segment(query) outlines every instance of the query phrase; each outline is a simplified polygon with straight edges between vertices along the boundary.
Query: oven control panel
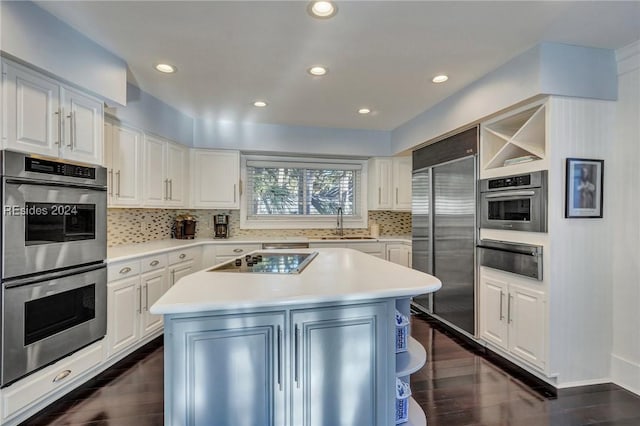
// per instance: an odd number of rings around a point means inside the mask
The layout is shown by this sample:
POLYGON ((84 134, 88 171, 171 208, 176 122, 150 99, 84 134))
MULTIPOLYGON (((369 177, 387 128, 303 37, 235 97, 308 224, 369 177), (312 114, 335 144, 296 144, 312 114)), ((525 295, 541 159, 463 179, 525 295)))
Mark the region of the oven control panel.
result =
POLYGON ((531 185, 531 174, 526 175, 512 176, 511 177, 496 179, 490 179, 488 183, 488 189, 494 189, 523 186, 531 185))
POLYGON ((36 158, 26 157, 25 160, 25 171, 72 177, 87 179, 96 179, 96 169, 92 167, 63 163, 36 158))

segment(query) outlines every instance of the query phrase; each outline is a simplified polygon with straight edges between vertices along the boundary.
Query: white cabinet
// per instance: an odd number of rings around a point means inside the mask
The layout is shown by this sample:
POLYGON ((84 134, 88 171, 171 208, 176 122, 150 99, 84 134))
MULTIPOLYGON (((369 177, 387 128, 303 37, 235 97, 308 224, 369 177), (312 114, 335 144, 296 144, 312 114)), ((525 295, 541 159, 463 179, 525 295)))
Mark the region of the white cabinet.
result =
POLYGON ((368 166, 368 207, 372 210, 411 210, 411 187, 412 165, 412 158, 410 157, 379 157, 370 159, 368 166))
POLYGON ((162 316, 149 313, 149 307, 153 305, 167 289, 167 255, 163 254, 132 261, 108 265, 107 336, 107 353, 110 357, 132 346, 145 337, 161 329, 163 324, 162 316))
POLYGON ((545 292, 537 288, 538 282, 481 266, 480 271, 480 337, 509 353, 540 369, 544 369, 546 362, 546 301, 545 292))
POLYGON ((412 256, 412 251, 411 246, 404 244, 387 244, 386 249, 386 260, 407 267, 411 268, 412 256))
POLYGON ((239 209, 240 196, 240 177, 239 173, 240 157, 238 151, 229 151, 196 149, 191 151, 191 167, 193 171, 192 194, 192 207, 197 208, 239 209))
POLYGON ((104 127, 105 165, 108 170, 108 202, 110 207, 131 206, 140 206, 142 199, 142 136, 141 132, 106 121, 104 127))
POLYGON ((3 105, 6 110, 3 119, 3 131, 4 147, 20 151, 94 164, 102 164, 102 147, 103 105, 101 101, 22 66, 4 61, 3 66, 3 105))
POLYGON ((144 165, 143 189, 144 205, 151 207, 186 207, 186 196, 187 148, 179 146, 161 138, 145 134, 144 141, 144 153, 143 157, 144 165))
POLYGON ((199 270, 201 265, 202 253, 201 249, 199 248, 190 248, 169 253, 169 269, 168 287, 171 287, 182 278, 199 270))

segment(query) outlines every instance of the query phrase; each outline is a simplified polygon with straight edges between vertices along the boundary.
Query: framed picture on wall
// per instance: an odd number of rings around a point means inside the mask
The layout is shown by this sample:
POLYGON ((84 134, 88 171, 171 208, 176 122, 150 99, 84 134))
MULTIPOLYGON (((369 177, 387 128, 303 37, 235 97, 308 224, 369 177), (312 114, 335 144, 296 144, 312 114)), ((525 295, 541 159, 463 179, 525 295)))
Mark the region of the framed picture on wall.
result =
POLYGON ((604 160, 566 158, 566 183, 565 218, 603 218, 603 178, 604 160))

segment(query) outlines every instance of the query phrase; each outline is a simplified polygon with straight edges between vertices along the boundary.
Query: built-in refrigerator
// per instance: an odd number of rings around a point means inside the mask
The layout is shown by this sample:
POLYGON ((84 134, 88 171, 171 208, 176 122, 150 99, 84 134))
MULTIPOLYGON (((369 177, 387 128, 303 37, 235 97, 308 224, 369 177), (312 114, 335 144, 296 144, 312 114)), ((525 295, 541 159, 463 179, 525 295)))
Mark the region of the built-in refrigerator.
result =
POLYGON ((476 332, 475 249, 477 237, 476 203, 478 127, 462 132, 413 152, 412 252, 413 268, 434 275, 442 281, 442 288, 435 293, 414 297, 415 307, 448 324, 473 336, 476 332))

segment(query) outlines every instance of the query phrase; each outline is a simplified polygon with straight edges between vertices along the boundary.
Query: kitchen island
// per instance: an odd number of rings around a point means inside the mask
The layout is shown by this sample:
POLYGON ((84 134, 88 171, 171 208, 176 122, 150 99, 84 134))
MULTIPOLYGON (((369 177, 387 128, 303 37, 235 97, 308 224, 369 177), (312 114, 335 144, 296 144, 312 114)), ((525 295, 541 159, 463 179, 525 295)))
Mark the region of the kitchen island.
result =
POLYGON ((425 352, 411 341, 408 352, 396 354, 396 309, 408 317, 410 297, 435 291, 442 286, 437 278, 349 249, 328 248, 322 249, 277 250, 279 254, 318 253, 300 273, 281 273, 288 268, 275 268, 272 273, 251 273, 229 270, 213 271, 209 268, 183 278, 151 307, 151 313, 165 315, 165 425, 395 425, 396 375, 410 375, 416 368, 406 364, 425 352))

